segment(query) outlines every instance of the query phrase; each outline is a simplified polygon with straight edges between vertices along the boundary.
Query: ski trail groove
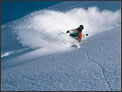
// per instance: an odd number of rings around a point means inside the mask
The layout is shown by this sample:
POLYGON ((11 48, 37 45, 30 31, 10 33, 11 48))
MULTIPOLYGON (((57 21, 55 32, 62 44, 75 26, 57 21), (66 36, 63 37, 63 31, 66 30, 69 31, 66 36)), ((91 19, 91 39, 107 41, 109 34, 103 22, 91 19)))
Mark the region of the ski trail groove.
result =
POLYGON ((105 75, 103 67, 99 64, 95 63, 94 60, 91 59, 88 54, 87 50, 86 49, 86 54, 89 60, 93 63, 97 65, 102 71, 102 73, 106 82, 108 87, 109 87, 110 91, 112 91, 112 90, 109 83, 108 82, 105 75))

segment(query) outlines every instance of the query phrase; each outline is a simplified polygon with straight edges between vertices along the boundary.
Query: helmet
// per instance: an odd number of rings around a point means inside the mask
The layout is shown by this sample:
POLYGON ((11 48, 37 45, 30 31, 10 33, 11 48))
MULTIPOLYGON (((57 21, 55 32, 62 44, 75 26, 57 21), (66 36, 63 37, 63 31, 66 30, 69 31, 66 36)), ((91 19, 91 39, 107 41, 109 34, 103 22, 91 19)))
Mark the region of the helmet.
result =
POLYGON ((79 26, 81 27, 79 28, 84 29, 84 26, 82 25, 79 26))

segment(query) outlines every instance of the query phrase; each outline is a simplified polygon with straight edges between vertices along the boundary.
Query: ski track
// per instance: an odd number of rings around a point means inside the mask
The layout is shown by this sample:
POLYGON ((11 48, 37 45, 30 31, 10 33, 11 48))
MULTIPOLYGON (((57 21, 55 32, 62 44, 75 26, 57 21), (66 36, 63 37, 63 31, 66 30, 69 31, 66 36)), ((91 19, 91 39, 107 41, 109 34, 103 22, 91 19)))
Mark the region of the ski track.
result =
POLYGON ((110 86, 110 85, 107 80, 104 72, 104 68, 99 64, 95 63, 95 61, 90 58, 88 53, 86 49, 86 54, 88 58, 90 61, 91 62, 96 65, 100 68, 105 79, 108 87, 109 87, 110 90, 108 91, 112 91, 111 87, 110 86))

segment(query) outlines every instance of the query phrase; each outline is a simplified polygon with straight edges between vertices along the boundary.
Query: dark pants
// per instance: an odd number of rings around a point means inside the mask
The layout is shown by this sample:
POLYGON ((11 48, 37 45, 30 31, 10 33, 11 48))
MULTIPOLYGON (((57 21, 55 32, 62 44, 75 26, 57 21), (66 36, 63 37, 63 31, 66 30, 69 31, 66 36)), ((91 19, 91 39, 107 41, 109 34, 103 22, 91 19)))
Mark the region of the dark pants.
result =
POLYGON ((70 34, 70 36, 74 38, 74 39, 78 39, 78 34, 70 34))

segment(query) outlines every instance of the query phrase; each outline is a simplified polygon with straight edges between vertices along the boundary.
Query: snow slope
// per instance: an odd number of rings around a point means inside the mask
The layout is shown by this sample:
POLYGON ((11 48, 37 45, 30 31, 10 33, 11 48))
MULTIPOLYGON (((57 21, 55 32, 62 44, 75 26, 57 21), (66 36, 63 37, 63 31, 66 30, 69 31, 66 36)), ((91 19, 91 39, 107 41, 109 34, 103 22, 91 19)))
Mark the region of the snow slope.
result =
POLYGON ((75 5, 72 9, 64 12, 62 11, 48 10, 38 11, 30 14, 21 19, 15 21, 4 25, 2 25, 2 48, 1 65, 2 69, 1 84, 1 90, 12 91, 55 91, 53 90, 60 91, 71 91, 69 90, 78 91, 120 91, 120 9, 114 12, 107 10, 103 11, 99 11, 96 7, 92 7, 85 11, 83 8, 78 8, 74 9, 75 5), (69 48, 67 43, 69 43, 71 39, 64 34, 65 30, 76 27, 80 24, 84 24, 86 28, 85 31, 87 33, 94 33, 86 39, 84 39, 81 48, 69 48), (79 18, 84 20, 82 22, 78 22, 79 18), (44 24, 43 19, 45 18, 46 24, 44 24), (92 22, 94 16, 97 18, 92 22), (74 12, 77 13, 77 16, 74 15, 74 12), (90 15, 91 13, 91 17, 85 17, 90 15), (68 24, 72 22, 71 26, 68 24), (63 21, 62 18, 66 18, 63 21), (5 38, 9 36, 9 39, 5 38), (50 20, 52 22, 47 22, 50 20), (10 46, 11 42, 13 44, 10 46), (59 37, 57 41, 57 37, 59 37), (75 18, 71 17, 74 16, 75 18), (112 15, 112 17, 109 16, 112 15))
POLYGON ((105 91, 116 90, 120 90, 120 28, 116 29, 114 29, 97 35, 89 39, 85 40, 86 41, 81 48, 72 50, 68 52, 55 54, 43 57, 41 57, 36 60, 28 61, 29 63, 24 62, 24 64, 17 65, 11 68, 6 69, 2 71, 2 90, 76 90, 83 90, 81 91, 89 90, 98 91, 102 90, 105 91))

